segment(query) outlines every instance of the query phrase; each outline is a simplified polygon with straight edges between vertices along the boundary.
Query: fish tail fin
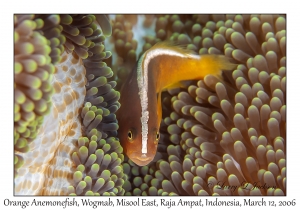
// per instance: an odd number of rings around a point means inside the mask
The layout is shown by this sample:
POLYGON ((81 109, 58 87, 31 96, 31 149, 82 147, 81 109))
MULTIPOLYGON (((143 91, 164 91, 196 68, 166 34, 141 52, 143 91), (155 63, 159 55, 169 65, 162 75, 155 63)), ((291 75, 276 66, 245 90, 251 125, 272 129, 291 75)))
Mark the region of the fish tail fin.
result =
POLYGON ((228 58, 222 55, 201 55, 200 58, 200 63, 201 67, 208 70, 209 72, 209 74, 219 77, 221 76, 223 70, 227 71, 228 70, 234 70, 236 67, 238 65, 230 62, 230 58, 228 58))

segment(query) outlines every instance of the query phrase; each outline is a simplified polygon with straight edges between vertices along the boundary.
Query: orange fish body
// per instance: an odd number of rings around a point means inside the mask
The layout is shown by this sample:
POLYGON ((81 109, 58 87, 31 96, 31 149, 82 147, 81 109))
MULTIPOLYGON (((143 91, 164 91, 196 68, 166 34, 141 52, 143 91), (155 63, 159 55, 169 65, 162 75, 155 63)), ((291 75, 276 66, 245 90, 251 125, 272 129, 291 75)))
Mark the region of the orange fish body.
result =
POLYGON ((144 53, 138 61, 136 66, 129 75, 121 90, 120 97, 121 106, 117 113, 118 122, 119 124, 118 137, 126 155, 134 162, 138 165, 143 166, 148 164, 153 160, 157 150, 157 146, 159 139, 159 128, 162 117, 161 96, 161 92, 169 87, 173 87, 181 81, 186 80, 196 80, 203 79, 207 74, 220 75, 222 70, 232 70, 236 65, 229 62, 226 57, 217 55, 195 55, 189 51, 168 43, 163 42, 157 44, 144 53))

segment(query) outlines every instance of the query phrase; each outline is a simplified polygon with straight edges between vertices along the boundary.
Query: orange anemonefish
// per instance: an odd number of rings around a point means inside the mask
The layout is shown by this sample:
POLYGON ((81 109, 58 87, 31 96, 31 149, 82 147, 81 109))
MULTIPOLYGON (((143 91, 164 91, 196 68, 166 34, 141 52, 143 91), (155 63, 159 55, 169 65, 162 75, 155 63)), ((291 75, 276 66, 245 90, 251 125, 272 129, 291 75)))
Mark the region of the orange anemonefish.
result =
POLYGON ((166 89, 180 86, 180 81, 187 80, 197 80, 202 79, 209 74, 220 76, 222 70, 232 70, 236 65, 229 62, 225 56, 217 55, 196 55, 192 52, 170 43, 166 42, 162 42, 155 45, 144 53, 139 59, 135 67, 131 72, 123 86, 120 93, 120 100, 121 106, 117 113, 118 122, 119 124, 118 137, 126 155, 135 163, 140 166, 148 165, 153 160, 156 153, 159 139, 159 128, 162 117, 161 92, 166 89))

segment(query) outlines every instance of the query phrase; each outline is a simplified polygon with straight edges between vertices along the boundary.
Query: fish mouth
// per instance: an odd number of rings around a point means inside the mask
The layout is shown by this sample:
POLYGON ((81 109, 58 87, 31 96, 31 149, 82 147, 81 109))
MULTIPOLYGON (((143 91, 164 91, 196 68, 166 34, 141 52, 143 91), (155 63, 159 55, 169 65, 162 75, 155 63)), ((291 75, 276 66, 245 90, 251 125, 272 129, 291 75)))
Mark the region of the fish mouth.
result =
POLYGON ((151 158, 149 157, 136 157, 134 158, 140 161, 147 161, 151 158))
POLYGON ((153 159, 152 157, 145 157, 137 156, 133 158, 130 159, 134 162, 134 163, 140 166, 144 166, 149 164, 153 159))

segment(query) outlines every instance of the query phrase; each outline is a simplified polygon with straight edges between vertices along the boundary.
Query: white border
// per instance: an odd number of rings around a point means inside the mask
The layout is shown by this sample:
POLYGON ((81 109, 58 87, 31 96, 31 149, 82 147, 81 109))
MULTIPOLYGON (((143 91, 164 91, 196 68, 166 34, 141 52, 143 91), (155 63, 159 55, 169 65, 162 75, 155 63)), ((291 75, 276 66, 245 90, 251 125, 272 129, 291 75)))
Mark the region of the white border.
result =
MULTIPOLYGON (((260 0, 243 1, 238 0, 228 1, 221 0, 207 1, 194 1, 190 0, 182 1, 171 1, 151 0, 144 3, 140 1, 120 1, 112 0, 106 1, 94 0, 88 2, 75 0, 71 1, 61 1, 53 0, 44 2, 28 0, 22 1, 11 0, 1 4, 1 17, 0 21, 1 27, 1 75, 0 79, 1 103, 1 143, 0 150, 1 154, 0 209, 22 209, 19 207, 3 207, 3 201, 6 197, 12 200, 32 200, 34 197, 13 197, 13 190, 12 186, 13 180, 13 13, 118 13, 122 14, 127 13, 168 13, 172 14, 181 13, 287 13, 287 73, 288 77, 287 84, 287 141, 287 197, 264 197, 265 200, 287 200, 297 199, 297 206, 292 209, 299 209, 300 204, 299 191, 300 186, 298 178, 300 173, 299 158, 299 121, 300 117, 299 106, 300 108, 299 85, 300 74, 299 65, 299 36, 300 32, 299 22, 300 18, 296 1, 260 0)), ((38 200, 57 200, 59 197, 37 197, 38 200)), ((148 207, 122 207, 122 209, 139 209, 148 207)), ((244 197, 231 197, 226 199, 233 199, 242 201, 244 197)), ((25 209, 41 209, 41 207, 29 207, 25 209)), ((242 208, 238 207, 221 207, 227 209, 242 208)), ((177 201, 182 197, 173 197, 172 200, 177 201)), ((198 199, 195 197, 184 197, 186 199, 198 199)), ((183 207, 172 207, 171 209, 180 209, 183 207)), ((209 207, 212 209, 220 209, 220 207, 209 207)), ((44 207, 42 208, 53 209, 53 207, 44 207)), ((261 209, 267 207, 252 207, 261 209)), ((277 208, 275 209, 288 209, 293 208, 277 208)), ((254 200, 260 198, 250 197, 254 200)), ((250 207, 242 207, 246 209, 250 209, 250 207)), ((127 199, 136 199, 132 197, 127 199)), ((169 209, 165 206, 163 209, 169 209)), ((103 209, 111 209, 109 208, 100 208, 103 209)), ((74 209, 70 207, 66 209, 74 209)))

